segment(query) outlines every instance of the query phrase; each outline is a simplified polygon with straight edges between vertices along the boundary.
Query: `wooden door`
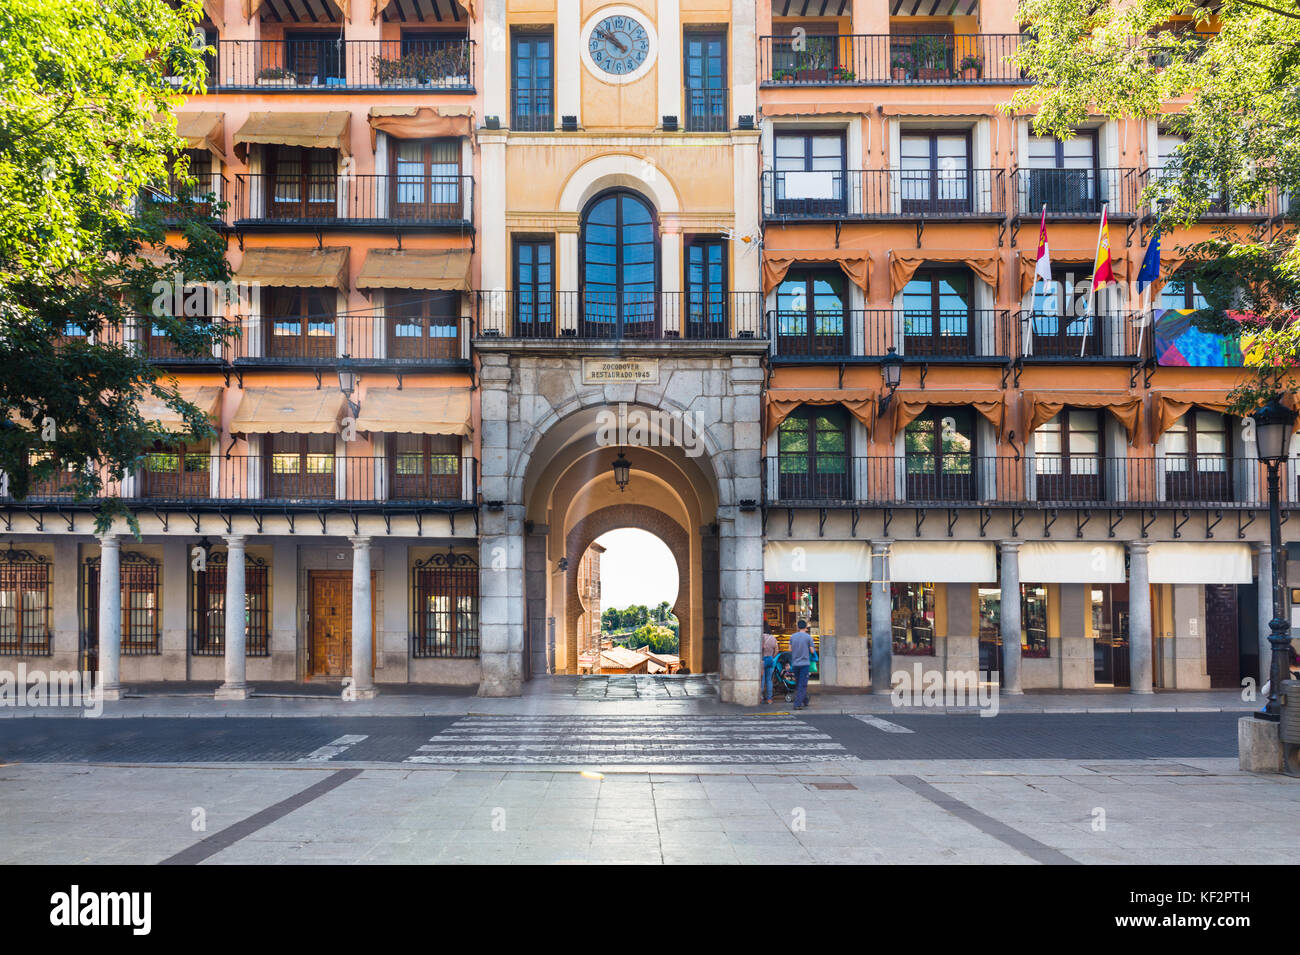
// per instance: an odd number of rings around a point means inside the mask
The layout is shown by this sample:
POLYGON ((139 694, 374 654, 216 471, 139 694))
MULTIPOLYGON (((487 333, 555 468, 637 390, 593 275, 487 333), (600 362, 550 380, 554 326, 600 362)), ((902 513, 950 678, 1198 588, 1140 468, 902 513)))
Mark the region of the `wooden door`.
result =
POLYGON ((1205 586, 1206 611, 1205 636, 1207 667, 1211 688, 1227 688, 1240 686, 1240 658, 1238 640, 1237 587, 1233 584, 1216 584, 1205 586))
MULTIPOLYGON (((350 571, 311 571, 309 575, 309 635, 307 673, 309 677, 341 678, 352 674, 351 636, 352 632, 352 575, 350 571)), ((378 633, 376 625, 377 598, 376 577, 372 571, 371 578, 372 670, 374 664, 378 633)))

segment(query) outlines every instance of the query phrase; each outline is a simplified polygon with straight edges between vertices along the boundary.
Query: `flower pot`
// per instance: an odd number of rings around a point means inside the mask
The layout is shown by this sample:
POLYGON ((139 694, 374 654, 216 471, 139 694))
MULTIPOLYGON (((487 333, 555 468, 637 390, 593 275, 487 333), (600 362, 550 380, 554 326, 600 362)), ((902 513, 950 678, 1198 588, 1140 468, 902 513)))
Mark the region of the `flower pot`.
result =
POLYGON ((961 77, 964 82, 976 82, 979 78, 979 67, 964 67, 961 71, 961 77))
POLYGON ((825 82, 828 76, 828 70, 824 69, 801 69, 797 71, 797 78, 799 82, 816 83, 821 82, 825 82))
POLYGON ((946 69, 930 67, 925 67, 918 70, 918 78, 923 81, 932 81, 945 80, 950 77, 950 72, 946 69))
POLYGON ((906 82, 908 78, 908 72, 906 68, 900 67, 893 67, 891 73, 891 77, 894 82, 906 82))
POLYGON ((297 82, 295 78, 258 78, 256 82, 257 86, 264 87, 275 87, 284 88, 297 86, 297 82))

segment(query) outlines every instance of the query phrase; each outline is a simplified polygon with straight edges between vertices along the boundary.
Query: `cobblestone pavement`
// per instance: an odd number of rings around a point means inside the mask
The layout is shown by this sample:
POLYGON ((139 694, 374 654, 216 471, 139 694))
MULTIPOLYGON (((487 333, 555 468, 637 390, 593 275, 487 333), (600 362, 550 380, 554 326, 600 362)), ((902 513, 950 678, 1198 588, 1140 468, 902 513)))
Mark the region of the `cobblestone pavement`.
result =
POLYGON ((1235 756, 1236 715, 1215 713, 1147 714, 1004 714, 991 719, 972 715, 863 717, 773 713, 734 716, 534 716, 400 717, 301 719, 19 720, 0 725, 0 762, 184 763, 309 762, 446 765, 573 766, 578 768, 793 764, 848 760, 1003 759, 1085 759, 1096 760, 1235 756))

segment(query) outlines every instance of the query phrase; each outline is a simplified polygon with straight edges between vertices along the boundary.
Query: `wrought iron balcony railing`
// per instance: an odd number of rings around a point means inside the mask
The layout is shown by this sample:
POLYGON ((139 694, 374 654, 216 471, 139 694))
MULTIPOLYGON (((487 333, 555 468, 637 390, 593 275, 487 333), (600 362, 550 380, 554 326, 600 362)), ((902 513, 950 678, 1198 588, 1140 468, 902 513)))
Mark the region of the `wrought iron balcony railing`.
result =
POLYGON ((990 309, 934 312, 908 309, 869 309, 865 310, 772 311, 768 315, 773 357, 780 359, 837 360, 853 357, 883 358, 891 348, 904 358, 1005 361, 1014 356, 1014 330, 1009 311, 990 309))
POLYGON ((429 93, 474 93, 475 42, 466 38, 387 40, 344 40, 331 35, 315 39, 265 40, 220 40, 214 58, 209 59, 208 89, 268 92, 339 92, 359 90, 429 93))
MULTIPOLYGON (((158 452, 147 455, 143 466, 129 477, 106 479, 100 499, 114 498, 160 505, 244 504, 363 505, 425 505, 474 504, 477 499, 477 460, 470 456, 390 452, 387 456, 342 457, 331 454, 206 455, 158 452)), ((69 481, 55 477, 30 488, 26 504, 69 503, 75 499, 69 481)))
POLYGON ((967 219, 980 217, 1003 218, 1006 210, 1006 173, 1000 169, 954 168, 866 170, 765 170, 762 175, 763 211, 765 218, 790 220, 899 219, 967 219))
POLYGON ((1105 507, 1198 507, 1248 509, 1267 506, 1265 486, 1260 462, 1252 458, 1233 459, 1223 455, 1136 457, 1025 455, 1020 458, 967 453, 920 453, 884 457, 817 453, 768 455, 764 471, 765 501, 774 506, 844 504, 884 506, 915 505, 969 506, 1014 505, 1105 507))
POLYGON ((1022 40, 1019 34, 849 35, 819 34, 811 27, 802 35, 760 36, 759 59, 760 84, 774 86, 932 85, 970 84, 999 85, 1026 83, 1019 70, 1009 62, 1022 40))
POLYGON ((1140 179, 1137 170, 1130 168, 1092 168, 1070 169, 1021 167, 1013 171, 1016 194, 1016 210, 1021 217, 1037 218, 1045 205, 1049 218, 1088 218, 1100 216, 1103 205, 1107 206, 1109 218, 1132 217, 1139 213, 1140 179))
POLYGON ((477 292, 477 336, 484 338, 695 341, 761 339, 765 337, 763 299, 759 292, 677 292, 627 291, 619 292, 526 290, 501 290, 477 292))
MULTIPOLYGON (((1275 190, 1271 191, 1259 202, 1235 202, 1226 192, 1222 192, 1201 215, 1202 219, 1213 221, 1220 220, 1260 221, 1284 215, 1289 211, 1290 203, 1275 190)), ((1146 197, 1145 211, 1149 214, 1155 213, 1161 202, 1162 194, 1168 194, 1173 183, 1180 175, 1180 171, 1172 167, 1144 169, 1140 176, 1139 192, 1146 197)))
POLYGON ((290 227, 321 227, 444 228, 467 229, 473 227, 474 177, 460 174, 308 176, 264 173, 238 175, 233 220, 238 226, 290 227))

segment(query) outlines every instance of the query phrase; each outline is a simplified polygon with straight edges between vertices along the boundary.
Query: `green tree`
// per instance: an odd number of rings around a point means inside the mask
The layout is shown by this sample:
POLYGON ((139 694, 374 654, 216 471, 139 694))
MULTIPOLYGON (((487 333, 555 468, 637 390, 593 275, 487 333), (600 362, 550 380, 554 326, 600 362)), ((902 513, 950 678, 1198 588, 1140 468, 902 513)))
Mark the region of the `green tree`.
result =
MULTIPOLYGON (((157 291, 178 273, 187 284, 227 281, 224 239, 212 228, 200 201, 168 195, 166 202, 139 201, 176 181, 192 186, 171 112, 180 99, 170 77, 179 77, 181 92, 198 92, 204 83, 203 50, 192 38, 201 8, 197 0, 186 0, 177 10, 163 0, 0 0, 0 368, 0 462, 11 496, 24 498, 31 483, 70 469, 80 499, 100 494, 104 478, 133 468, 156 439, 176 439, 136 410, 140 398, 153 395, 184 415, 194 438, 211 434, 201 414, 128 340, 145 315, 185 353, 202 354, 221 333, 214 322, 164 313, 157 291), (181 235, 174 248, 165 243, 169 230, 181 235)), ((123 507, 109 505, 98 515, 101 527, 123 507)))
POLYGON ((1149 183, 1145 197, 1157 210, 1156 228, 1162 233, 1191 224, 1215 203, 1259 204, 1277 192, 1293 197, 1287 227, 1269 240, 1224 229, 1210 240, 1185 247, 1188 269, 1209 303, 1193 320, 1208 331, 1258 335, 1252 371, 1232 394, 1232 411, 1245 414, 1276 392, 1295 388, 1294 370, 1300 362, 1300 336, 1295 323, 1300 311, 1300 250, 1294 230, 1300 195, 1300 7, 1292 0, 1224 0, 1218 3, 1147 0, 1113 3, 1090 0, 1021 0, 1020 13, 1028 33, 1014 60, 1036 84, 1019 92, 1007 106, 1019 113, 1033 112, 1035 132, 1066 138, 1089 116, 1153 119, 1186 139, 1174 167, 1149 183), (1161 105, 1175 100, 1186 106, 1167 116, 1161 105))
POLYGON ((677 654, 679 645, 678 638, 675 632, 669 628, 652 624, 647 624, 640 627, 625 641, 625 645, 632 648, 648 646, 653 653, 677 654))
POLYGON ((669 604, 666 600, 660 602, 653 611, 653 619, 658 622, 663 622, 667 620, 671 609, 669 604))
POLYGON ((620 611, 612 607, 602 611, 602 629, 607 633, 613 633, 622 630, 622 616, 620 611))

